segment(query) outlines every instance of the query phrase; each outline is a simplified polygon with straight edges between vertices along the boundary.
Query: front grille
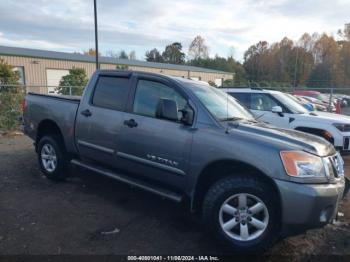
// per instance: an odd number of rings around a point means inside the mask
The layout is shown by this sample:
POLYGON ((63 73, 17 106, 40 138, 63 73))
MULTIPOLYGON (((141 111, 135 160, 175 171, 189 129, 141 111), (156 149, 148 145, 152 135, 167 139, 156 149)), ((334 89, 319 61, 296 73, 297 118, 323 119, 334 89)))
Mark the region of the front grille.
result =
POLYGON ((337 161, 337 157, 335 156, 334 156, 330 158, 331 166, 334 176, 334 177, 338 178, 339 177, 339 173, 337 165, 338 165, 337 161))
POLYGON ((349 146, 350 138, 349 137, 345 137, 344 140, 343 146, 343 150, 349 150, 349 146))
POLYGON ((331 179, 334 178, 342 178, 340 177, 344 176, 344 169, 343 167, 344 163, 339 153, 336 154, 336 155, 326 158, 326 162, 328 169, 328 174, 331 179))

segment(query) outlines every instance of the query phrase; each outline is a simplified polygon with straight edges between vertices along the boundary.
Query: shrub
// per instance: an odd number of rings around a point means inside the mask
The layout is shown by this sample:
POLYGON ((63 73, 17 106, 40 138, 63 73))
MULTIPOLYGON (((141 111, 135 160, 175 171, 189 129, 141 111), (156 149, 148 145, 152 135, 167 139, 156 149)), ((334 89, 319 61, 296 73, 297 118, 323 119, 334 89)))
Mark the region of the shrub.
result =
POLYGON ((209 80, 208 83, 210 86, 217 87, 217 86, 214 81, 209 80))
POLYGON ((21 107, 22 101, 24 97, 24 93, 20 87, 14 87, 16 86, 7 89, 0 90, 0 131, 5 133, 13 131, 18 129, 20 125, 19 119, 22 113, 21 107))
POLYGON ((59 87, 55 89, 59 94, 68 95, 76 95, 81 96, 88 81, 88 79, 84 69, 78 68, 73 68, 69 70, 69 74, 65 76, 63 76, 59 84, 59 87))
POLYGON ((3 59, 0 59, 0 132, 10 132, 16 130, 20 126, 19 118, 21 115, 21 104, 24 94, 22 87, 18 86, 19 76, 18 72, 13 71, 13 67, 5 62, 3 59))

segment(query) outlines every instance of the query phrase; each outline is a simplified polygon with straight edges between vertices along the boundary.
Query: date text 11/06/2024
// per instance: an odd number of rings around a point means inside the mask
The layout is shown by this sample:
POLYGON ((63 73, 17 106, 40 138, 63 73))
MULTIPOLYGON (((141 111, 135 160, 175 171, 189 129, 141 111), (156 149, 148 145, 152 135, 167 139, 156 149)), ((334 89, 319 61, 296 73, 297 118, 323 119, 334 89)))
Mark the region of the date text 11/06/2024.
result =
POLYGON ((128 261, 219 261, 219 258, 216 256, 129 256, 127 257, 128 261))

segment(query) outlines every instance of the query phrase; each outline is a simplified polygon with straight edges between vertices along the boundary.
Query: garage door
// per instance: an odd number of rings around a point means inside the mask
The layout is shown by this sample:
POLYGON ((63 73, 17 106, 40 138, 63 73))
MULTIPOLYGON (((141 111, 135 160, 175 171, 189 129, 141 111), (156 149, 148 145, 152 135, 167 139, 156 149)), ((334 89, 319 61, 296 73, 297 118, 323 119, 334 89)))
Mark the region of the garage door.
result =
POLYGON ((67 75, 69 74, 69 70, 59 69, 46 69, 47 82, 48 88, 48 93, 56 93, 55 88, 59 86, 59 83, 63 76, 67 75))
POLYGON ((222 84, 222 80, 220 77, 219 79, 215 79, 215 85, 218 87, 222 87, 223 83, 222 84))

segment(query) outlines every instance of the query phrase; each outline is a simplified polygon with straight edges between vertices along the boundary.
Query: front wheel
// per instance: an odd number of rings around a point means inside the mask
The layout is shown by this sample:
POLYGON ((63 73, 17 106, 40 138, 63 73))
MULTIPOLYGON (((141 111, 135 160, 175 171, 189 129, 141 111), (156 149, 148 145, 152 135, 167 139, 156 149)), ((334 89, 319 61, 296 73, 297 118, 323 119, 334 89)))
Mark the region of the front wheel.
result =
POLYGON ((41 170, 45 175, 48 178, 55 181, 60 181, 65 180, 67 171, 66 169, 67 163, 62 143, 58 136, 45 136, 40 139, 38 146, 38 160, 41 170))
POLYGON ((208 191, 203 202, 203 218, 204 222, 219 239, 234 252, 244 254, 256 254, 264 251, 271 246, 278 236, 280 225, 279 206, 274 195, 271 186, 255 178, 233 177, 229 177, 216 182, 208 191))

